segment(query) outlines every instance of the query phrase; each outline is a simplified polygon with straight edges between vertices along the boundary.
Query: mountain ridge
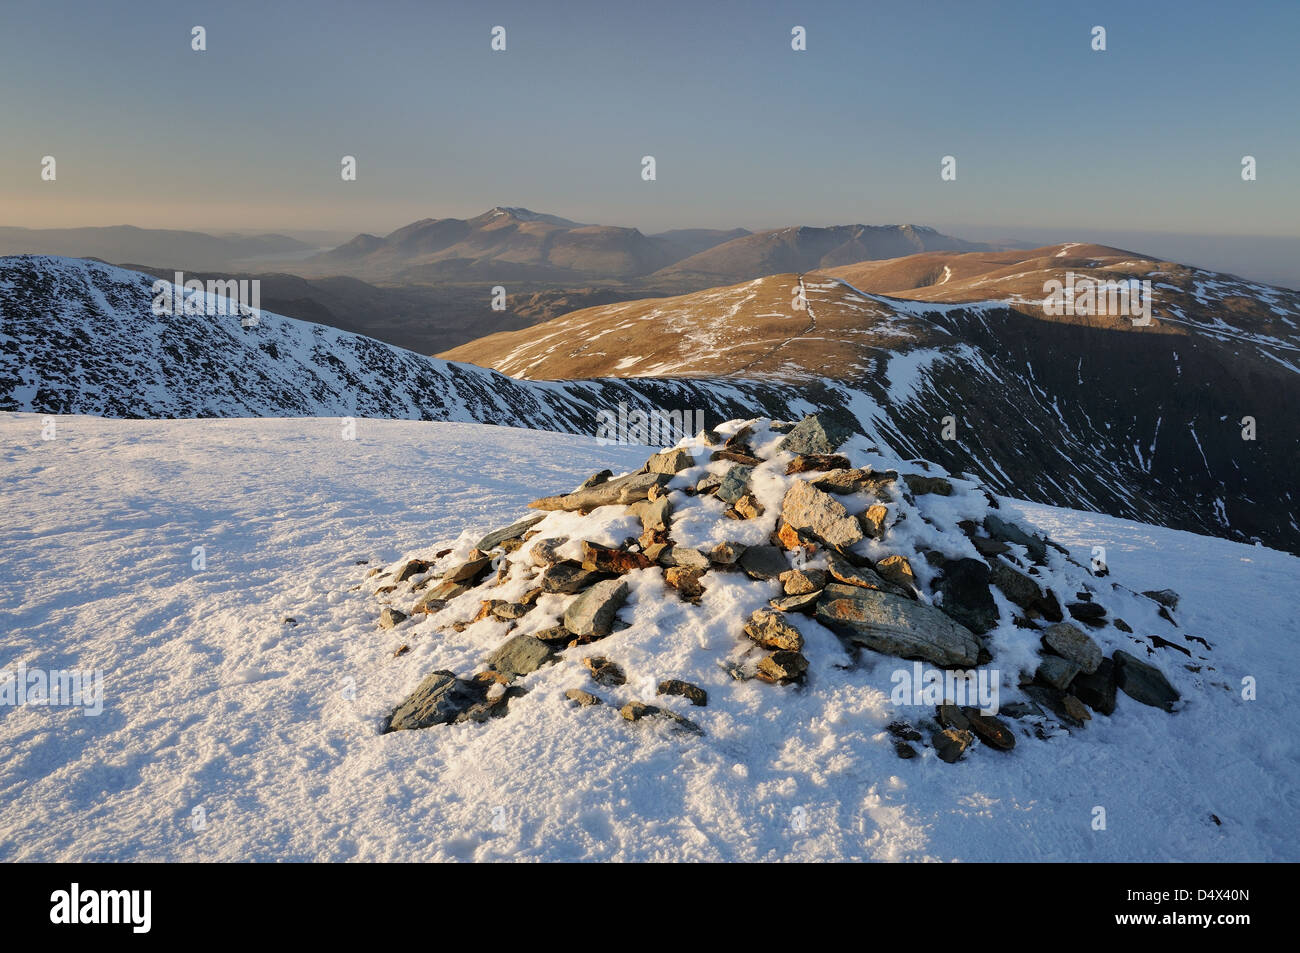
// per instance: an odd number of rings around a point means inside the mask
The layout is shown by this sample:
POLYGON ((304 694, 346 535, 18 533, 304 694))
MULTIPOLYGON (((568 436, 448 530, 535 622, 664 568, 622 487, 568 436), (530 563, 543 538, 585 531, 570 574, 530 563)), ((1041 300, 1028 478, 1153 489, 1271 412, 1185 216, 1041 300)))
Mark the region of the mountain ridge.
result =
POLYGON ((1240 539, 1263 539, 1294 552, 1300 544, 1300 506, 1289 475, 1300 465, 1300 419, 1286 408, 1300 407, 1300 294, 1098 246, 1067 244, 1017 252, 918 256, 815 273, 779 275, 680 296, 584 309, 520 331, 495 334, 444 353, 444 357, 491 366, 522 379, 553 380, 579 376, 742 377, 792 385, 835 384, 850 407, 860 398, 884 443, 957 472, 974 471, 1002 493, 1240 539), (1065 278, 1071 271, 1098 280, 1151 281, 1153 316, 1149 326, 1135 325, 1131 315, 1045 314, 1043 281, 1065 278))
POLYGON ((672 281, 692 287, 725 276, 750 278, 792 269, 775 265, 794 261, 802 269, 928 249, 972 249, 990 247, 945 236, 928 226, 894 225, 793 226, 756 232, 745 229, 678 229, 648 235, 635 228, 581 223, 520 207, 498 206, 470 218, 422 218, 380 237, 364 232, 336 248, 306 259, 299 267, 309 272, 345 268, 352 276, 385 281, 527 281, 588 279, 672 281))
MULTIPOLYGON (((661 361, 642 375, 546 381, 516 379, 472 365, 425 357, 375 340, 267 313, 256 328, 242 328, 238 318, 199 319, 152 314, 152 277, 86 261, 27 257, 0 259, 0 410, 130 417, 257 416, 339 416, 474 421, 598 436, 601 416, 622 408, 701 411, 707 422, 761 416, 795 420, 812 411, 830 411, 897 456, 928 459, 954 473, 972 472, 996 492, 1240 540, 1259 540, 1286 551, 1300 552, 1300 509, 1293 484, 1300 423, 1288 409, 1300 405, 1297 371, 1278 350, 1242 360, 1241 329, 1217 322, 1200 329, 1136 329, 1042 321, 1002 302, 932 303, 861 293, 835 278, 803 276, 810 315, 791 320, 789 291, 779 276, 745 284, 775 287, 784 308, 782 346, 752 355, 714 339, 721 362, 712 374, 661 361), (821 366, 788 368, 812 318, 819 338, 837 350, 820 355, 821 366), (1257 417, 1260 438, 1243 442, 1238 421, 1245 412, 1257 417), (838 380, 823 373, 837 362, 845 371, 838 380), (950 416, 955 424, 953 440, 943 436, 950 416)), ((708 328, 690 313, 676 330, 659 321, 652 338, 697 346, 708 328)), ((593 329, 571 337, 578 349, 603 340, 593 329)), ((712 303, 709 312, 726 328, 724 302, 712 303)))

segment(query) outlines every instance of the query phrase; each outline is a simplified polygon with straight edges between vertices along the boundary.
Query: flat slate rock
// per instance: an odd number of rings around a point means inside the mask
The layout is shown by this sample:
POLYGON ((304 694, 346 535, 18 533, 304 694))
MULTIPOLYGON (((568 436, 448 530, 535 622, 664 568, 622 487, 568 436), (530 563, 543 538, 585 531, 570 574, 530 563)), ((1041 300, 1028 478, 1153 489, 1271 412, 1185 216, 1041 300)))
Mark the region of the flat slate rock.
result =
POLYGON ((1043 638, 1047 645, 1060 656, 1076 664, 1084 674, 1092 674, 1096 672, 1103 658, 1102 650, 1093 639, 1077 627, 1069 623, 1062 622, 1051 626, 1044 631, 1043 638))
POLYGON ((651 717, 658 714, 660 710, 656 707, 636 700, 627 702, 620 710, 620 713, 625 720, 632 721, 637 721, 647 717, 651 717))
POLYGON ((857 517, 860 527, 866 536, 877 540, 883 536, 887 528, 886 524, 889 514, 888 508, 884 505, 878 503, 872 505, 857 517))
POLYGON ((667 529, 671 510, 669 498, 665 495, 653 500, 648 499, 634 503, 629 506, 629 511, 638 517, 641 521, 643 532, 655 532, 667 529))
POLYGON ((545 518, 545 514, 525 518, 506 527, 487 534, 478 541, 474 548, 486 553, 504 542, 519 538, 529 529, 545 518))
POLYGON ((1066 693, 1058 689, 1045 685, 1034 683, 1023 686, 1023 690, 1031 700, 1050 712, 1064 725, 1068 727, 1080 728, 1084 727, 1083 722, 1079 719, 1065 706, 1064 701, 1066 693))
POLYGON ((1031 558, 1038 563, 1045 561, 1047 545, 1045 540, 1026 532, 1016 525, 993 514, 988 514, 985 518, 983 524, 986 531, 992 537, 1003 542, 1022 545, 1026 547, 1031 558))
POLYGON ((1066 689, 1079 674, 1081 670, 1080 666, 1072 660, 1053 655, 1043 656, 1034 676, 1040 681, 1062 690, 1066 689))
POLYGON ((845 495, 861 492, 869 494, 878 499, 889 501, 894 497, 889 488, 898 480, 898 473, 892 470, 876 471, 869 467, 831 471, 810 481, 818 489, 837 495, 845 495))
POLYGON ((428 675, 410 696, 395 709, 385 727, 384 732, 421 729, 440 724, 450 723, 462 713, 481 700, 481 692, 474 687, 460 680, 451 671, 439 670, 428 675))
POLYGON ((899 586, 904 592, 909 592, 917 586, 916 576, 910 562, 905 556, 894 554, 880 559, 876 564, 876 572, 887 581, 899 586))
POLYGON ((970 721, 966 714, 964 709, 950 702, 946 702, 936 707, 936 719, 941 727, 968 730, 971 726, 970 721))
POLYGON ((672 546, 663 550, 658 560, 661 565, 699 571, 708 571, 713 565, 709 556, 698 549, 680 546, 672 546))
POLYGON ((627 683, 626 674, 620 665, 607 657, 599 656, 594 656, 582 659, 582 664, 589 672, 594 681, 607 687, 617 687, 627 683))
POLYGON ((652 567, 656 563, 642 553, 608 547, 585 540, 582 543, 582 567, 587 570, 621 575, 635 570, 652 567))
POLYGON ((1100 714, 1109 716, 1115 711, 1117 694, 1117 675, 1114 663, 1110 658, 1103 658, 1094 674, 1081 674, 1074 679, 1072 691, 1078 699, 1100 714))
POLYGON ((844 456, 836 454, 800 454, 787 466, 786 473, 788 475, 805 472, 848 470, 851 466, 850 461, 844 456))
POLYGON ((821 593, 821 589, 817 591, 805 594, 783 596, 770 600, 770 606, 780 612, 802 612, 811 613, 821 593))
POLYGON ((530 560, 533 565, 545 568, 562 561, 563 557, 559 556, 559 551, 568 541, 568 537, 557 537, 539 540, 530 548, 530 560))
POLYGON ((753 472, 753 466, 737 464, 728 469, 723 477, 715 495, 726 503, 734 504, 742 497, 748 493, 750 480, 753 472))
POLYGON ((817 619, 852 642, 889 655, 906 658, 919 658, 940 665, 971 667, 978 662, 980 646, 974 633, 935 608, 889 592, 831 583, 818 599, 815 612, 817 619))
POLYGON ((719 565, 733 565, 743 554, 747 547, 743 544, 732 542, 722 542, 713 547, 708 554, 710 561, 719 565))
POLYGON ((1008 553, 1010 549, 1009 545, 1004 542, 988 537, 972 536, 970 540, 981 556, 990 557, 1008 553))
POLYGON ((904 474, 902 478, 912 494, 916 495, 933 494, 945 496, 950 496, 953 491, 952 483, 945 478, 927 476, 919 474, 904 474))
POLYGON ((751 578, 763 580, 777 579, 791 568, 788 559, 779 547, 768 545, 748 547, 736 563, 751 578))
POLYGON ((948 561, 945 565, 939 588, 943 596, 941 607, 942 611, 977 634, 982 634, 997 626, 999 619, 998 610, 990 589, 990 569, 983 561, 968 558, 948 561))
POLYGON ((612 471, 608 469, 604 469, 593 474, 577 487, 574 492, 591 488, 605 482, 613 476, 612 471))
POLYGON ((800 595, 814 592, 824 588, 828 580, 826 570, 806 568, 804 569, 792 569, 782 573, 778 578, 782 584, 785 595, 800 595))
POLYGON ((565 646, 576 637, 562 625, 556 625, 531 633, 534 637, 551 646, 565 646))
POLYGON ((736 447, 732 448, 726 448, 713 452, 710 457, 710 461, 728 461, 744 465, 752 468, 761 464, 762 460, 752 454, 747 447, 736 447))
POLYGON ((1102 627, 1107 613, 1104 607, 1097 603, 1082 601, 1067 604, 1066 609, 1073 618, 1087 625, 1097 628, 1102 627))
POLYGON ((797 455, 834 453, 847 440, 858 432, 846 419, 830 413, 806 416, 778 444, 777 451, 787 451, 797 455))
POLYGON ((506 675, 515 676, 527 675, 541 667, 553 656, 554 649, 536 636, 523 634, 514 636, 492 653, 486 662, 491 668, 506 675))
POLYGON ((433 566, 431 562, 418 558, 409 560, 399 569, 395 577, 395 582, 403 582, 411 578, 416 575, 426 572, 433 566))
POLYGON ((628 583, 619 579, 609 579, 596 583, 576 598, 566 609, 563 619, 564 627, 578 637, 603 637, 612 631, 615 615, 626 599, 629 592, 628 583))
POLYGON ((386 607, 380 612, 379 624, 382 628, 391 629, 407 618, 407 615, 398 610, 391 607, 386 607))
POLYGON ((579 688, 572 688, 565 691, 565 697, 570 700, 577 703, 581 707, 590 707, 602 704, 602 700, 597 696, 579 688))
POLYGON ((634 700, 627 703, 619 710, 622 717, 628 721, 635 722, 651 719, 664 722, 674 729, 702 735, 704 731, 693 722, 669 710, 658 707, 634 700))
POLYGON ((552 565, 543 572, 541 579, 541 587, 546 593, 576 594, 604 578, 602 573, 589 569, 574 561, 563 561, 552 565))
POLYGON ((610 480, 592 487, 572 493, 538 499, 528 504, 530 508, 546 510, 588 511, 605 505, 628 504, 647 499, 652 487, 663 487, 673 478, 669 474, 635 473, 619 478, 610 480))
POLYGON ((834 551, 827 551, 828 571, 835 580, 845 585, 873 589, 910 597, 910 591, 885 579, 871 567, 855 565, 834 551))
MULTIPOLYGON (((1015 569, 1001 560, 992 560, 989 579, 1012 603, 1022 608, 1037 607, 1044 598, 1044 591, 1033 578, 1015 569)), ((1006 545, 997 541, 991 541, 1002 547, 1002 551, 1006 551, 1006 545)), ((979 550, 979 537, 973 541, 979 550)), ((982 555, 991 555, 986 553, 981 550, 982 555)))
POLYGON ((1122 650, 1117 650, 1113 657, 1116 668, 1116 679, 1118 688, 1142 704, 1170 711, 1181 696, 1159 669, 1122 650))
POLYGON ((442 576, 442 583, 456 583, 471 584, 487 573, 491 564, 491 557, 484 556, 463 563, 442 576))
POLYGON ((1179 594, 1175 591, 1171 589, 1165 589, 1161 590, 1153 590, 1143 591, 1142 595, 1146 596, 1161 605, 1171 610, 1176 609, 1180 600, 1179 594))
POLYGON ((429 607, 448 601, 470 590, 472 586, 450 581, 444 581, 425 592, 416 604, 412 611, 429 611, 429 607))
POLYGON ((806 672, 808 665, 807 659, 798 651, 779 650, 760 660, 757 672, 755 677, 763 681, 774 684, 784 684, 802 678, 806 672))

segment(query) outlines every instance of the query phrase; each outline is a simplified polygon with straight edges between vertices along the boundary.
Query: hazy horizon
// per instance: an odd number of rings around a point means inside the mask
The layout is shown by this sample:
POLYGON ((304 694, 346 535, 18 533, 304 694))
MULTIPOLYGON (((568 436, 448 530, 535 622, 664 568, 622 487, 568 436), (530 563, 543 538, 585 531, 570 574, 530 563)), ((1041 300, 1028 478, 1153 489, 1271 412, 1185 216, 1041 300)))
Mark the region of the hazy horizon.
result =
POLYGON ((976 240, 996 239, 1030 241, 1028 236, 1048 233, 1061 235, 1059 239, 1044 240, 1044 244, 1076 239, 1079 233, 1107 232, 1118 235, 1157 235, 1181 238, 1271 239, 1300 240, 1300 234, 1169 231, 1157 229, 1101 228, 1054 223, 1041 224, 939 223, 910 218, 893 221, 840 220, 814 221, 791 221, 753 225, 730 222, 703 224, 669 225, 664 228, 643 227, 631 222, 574 219, 563 211, 520 203, 502 202, 463 214, 444 214, 434 209, 383 227, 301 228, 286 224, 257 227, 232 227, 199 223, 184 225, 128 221, 85 222, 62 225, 33 225, 0 221, 0 227, 19 228, 35 231, 126 227, 147 230, 189 231, 217 236, 226 235, 252 236, 278 234, 300 238, 305 235, 338 237, 343 242, 364 233, 382 237, 417 221, 428 219, 470 219, 496 207, 526 209, 533 212, 566 218, 585 224, 635 228, 648 235, 680 229, 728 230, 743 228, 755 233, 793 226, 830 227, 853 225, 883 226, 906 225, 929 227, 954 237, 976 240))
MULTIPOLYGON (((939 224, 930 226, 949 236, 975 242, 1016 242, 1031 247, 1078 241, 1107 245, 1147 256, 1241 276, 1251 280, 1300 290, 1300 238, 1288 236, 1204 234, 1040 226, 954 225, 939 224)), ((336 231, 285 228, 255 229, 199 229, 193 230, 219 237, 280 234, 324 248, 335 247, 354 238, 359 232, 345 229, 336 231)), ((791 222, 787 225, 909 224, 926 225, 931 223, 844 222, 822 223, 791 222)), ((292 256, 268 254, 261 259, 287 268, 292 256)), ((128 223, 104 226, 85 226, 91 228, 137 227, 151 228, 128 223)), ((532 209, 567 218, 555 210, 532 209)), ((42 251, 37 244, 28 253, 60 253, 42 251)), ((118 263, 129 263, 118 255, 118 263)), ((247 259, 250 268, 256 259, 247 259)), ((374 234, 388 234, 391 229, 374 234)), ((623 224, 603 222, 593 224, 623 224)))

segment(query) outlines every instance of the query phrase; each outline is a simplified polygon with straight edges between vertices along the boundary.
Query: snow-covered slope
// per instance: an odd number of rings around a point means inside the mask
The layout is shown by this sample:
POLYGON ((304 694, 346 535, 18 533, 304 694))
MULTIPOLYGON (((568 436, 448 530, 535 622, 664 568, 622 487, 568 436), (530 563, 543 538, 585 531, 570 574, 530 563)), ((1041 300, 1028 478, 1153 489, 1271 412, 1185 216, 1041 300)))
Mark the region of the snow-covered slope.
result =
POLYGON ((632 407, 700 410, 714 420, 757 412, 795 414, 808 404, 779 386, 741 381, 614 381, 520 382, 490 370, 424 356, 359 335, 262 311, 256 327, 244 327, 239 316, 158 315, 151 312, 153 277, 88 260, 21 256, 0 259, 0 410, 90 414, 121 417, 344 416, 477 422, 595 434, 599 410, 616 410, 621 401, 632 407))
MULTIPOLYGON (((598 446, 589 438, 453 423, 359 421, 355 440, 344 440, 338 419, 139 421, 59 417, 50 441, 38 415, 0 415, 0 479, 7 507, 0 543, 11 556, 0 571, 0 667, 103 669, 104 713, 96 718, 62 707, 0 707, 0 859, 801 859, 1300 860, 1293 831, 1300 819, 1293 715, 1300 698, 1300 661, 1293 652, 1300 559, 1273 551, 1075 512, 1003 500, 1003 509, 1049 531, 1083 562, 1102 544, 1114 577, 1137 589, 1172 587, 1182 593, 1179 622, 1211 643, 1214 672, 1191 673, 1161 658, 1185 699, 1173 715, 1122 700, 1113 717, 1093 719, 1086 730, 947 765, 931 757, 900 761, 884 728, 898 713, 889 701, 891 664, 839 669, 831 639, 810 643, 811 676, 804 690, 717 679, 707 707, 686 712, 708 732, 702 737, 636 730, 609 708, 574 710, 562 699, 572 674, 558 666, 531 675, 504 719, 379 735, 381 718, 432 669, 478 661, 492 649, 481 630, 428 634, 376 628, 377 603, 359 587, 368 568, 505 525, 531 500, 575 484, 594 470, 639 467, 647 450, 598 446), (1241 699, 1242 677, 1259 679, 1258 701, 1241 699), (193 570, 194 546, 206 546, 206 570, 193 570), (1106 808, 1107 830, 1093 830, 1096 806, 1106 808)), ((717 618, 703 632, 664 631, 628 671, 634 681, 675 675, 659 669, 742 620, 717 618)), ((600 645, 651 645, 633 627, 600 645)), ((635 594, 623 616, 636 621, 635 594)))

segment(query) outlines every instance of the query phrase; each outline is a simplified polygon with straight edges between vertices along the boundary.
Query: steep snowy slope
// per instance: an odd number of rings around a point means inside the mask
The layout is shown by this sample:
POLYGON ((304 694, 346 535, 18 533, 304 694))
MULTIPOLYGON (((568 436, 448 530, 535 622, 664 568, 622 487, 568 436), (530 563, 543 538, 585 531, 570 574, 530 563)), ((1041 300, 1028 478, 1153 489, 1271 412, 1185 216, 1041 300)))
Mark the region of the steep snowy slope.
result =
MULTIPOLYGON (((377 601, 360 587, 368 569, 490 531, 525 513, 528 500, 574 485, 595 469, 636 469, 648 450, 597 446, 589 438, 451 423, 360 420, 354 440, 344 440, 338 419, 144 421, 57 417, 52 435, 40 415, 0 415, 0 480, 7 506, 0 544, 11 555, 0 574, 0 669, 102 669, 105 707, 97 718, 60 706, 0 706, 0 860, 209 859, 809 859, 1300 860, 1292 832, 1300 819, 1292 713, 1300 699, 1300 664, 1293 650, 1300 559, 1273 551, 1076 512, 1005 501, 1002 508, 1049 531, 1084 563, 1103 544, 1114 577, 1137 589, 1172 587, 1182 594, 1178 621, 1211 644, 1214 671, 1194 675, 1161 658, 1185 698, 1175 715, 1129 702, 1077 732, 946 765, 933 758, 899 761, 885 727, 898 713, 889 701, 891 663, 839 669, 831 640, 817 642, 810 682, 802 692, 719 677, 707 708, 690 710, 704 737, 636 730, 609 708, 574 710, 562 698, 570 676, 558 667, 535 673, 505 719, 379 735, 382 717, 432 669, 479 659, 492 648, 479 628, 438 634, 376 628, 377 601), (1258 678, 1258 701, 1241 698, 1242 677, 1258 678), (194 569, 194 547, 205 546, 205 569, 194 569), (1106 809, 1106 830, 1094 830, 1095 808, 1106 809)), ((719 617, 704 630, 664 631, 631 674, 642 679, 742 620, 719 617)), ((600 644, 651 645, 632 628, 600 644)))
POLYGON ((599 410, 617 411, 621 401, 632 407, 700 411, 713 420, 764 411, 792 416, 810 405, 800 394, 775 385, 737 381, 584 381, 530 384, 473 366, 430 358, 354 334, 261 311, 257 326, 245 327, 239 316, 154 315, 153 277, 87 260, 24 256, 0 259, 0 410, 91 414, 122 417, 341 416, 466 421, 595 434, 599 410))

